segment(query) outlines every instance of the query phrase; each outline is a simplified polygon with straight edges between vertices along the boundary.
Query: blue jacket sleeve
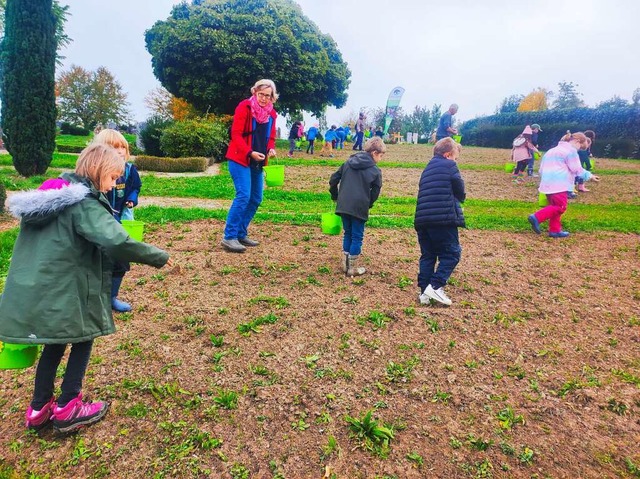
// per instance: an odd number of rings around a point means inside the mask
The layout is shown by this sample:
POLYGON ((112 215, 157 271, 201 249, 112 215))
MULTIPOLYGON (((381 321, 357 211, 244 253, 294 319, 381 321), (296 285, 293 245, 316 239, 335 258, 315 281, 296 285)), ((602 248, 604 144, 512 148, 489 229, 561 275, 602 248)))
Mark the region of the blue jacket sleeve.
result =
POLYGON ((134 206, 137 206, 139 194, 142 186, 142 183, 137 169, 133 164, 130 167, 127 189, 128 193, 125 201, 129 201, 133 202, 134 206))

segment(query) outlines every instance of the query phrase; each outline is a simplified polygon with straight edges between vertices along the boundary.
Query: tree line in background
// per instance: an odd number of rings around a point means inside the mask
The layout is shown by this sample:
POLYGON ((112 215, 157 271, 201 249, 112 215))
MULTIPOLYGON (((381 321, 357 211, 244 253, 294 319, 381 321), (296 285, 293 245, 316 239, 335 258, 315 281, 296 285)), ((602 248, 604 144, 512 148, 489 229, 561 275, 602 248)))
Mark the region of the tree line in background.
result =
MULTIPOLYGON (((389 127, 389 133, 398 133, 405 137, 408 132, 417 133, 420 138, 420 142, 427 142, 437 126, 442 113, 441 105, 434 104, 431 108, 424 106, 415 106, 412 111, 407 112, 400 106, 396 111, 396 115, 393 119, 389 127)), ((384 128, 386 109, 382 107, 376 107, 370 108, 364 107, 358 112, 351 112, 341 119, 341 126, 349 126, 353 129, 360 112, 365 113, 365 126, 375 129, 379 127, 384 128)))
POLYGON ((623 99, 617 95, 596 105, 592 108, 587 107, 577 89, 578 85, 568 82, 560 82, 558 95, 539 87, 527 95, 513 95, 505 98, 497 108, 494 115, 476 118, 463 123, 460 128, 465 144, 477 146, 504 148, 510 148, 514 138, 521 133, 525 125, 536 123, 542 125, 543 131, 539 138, 540 147, 545 150, 554 146, 567 131, 583 131, 589 129, 596 132, 596 140, 591 148, 595 156, 640 159, 640 87, 633 92, 631 102, 623 99), (556 97, 553 103, 549 102, 552 97, 556 97))

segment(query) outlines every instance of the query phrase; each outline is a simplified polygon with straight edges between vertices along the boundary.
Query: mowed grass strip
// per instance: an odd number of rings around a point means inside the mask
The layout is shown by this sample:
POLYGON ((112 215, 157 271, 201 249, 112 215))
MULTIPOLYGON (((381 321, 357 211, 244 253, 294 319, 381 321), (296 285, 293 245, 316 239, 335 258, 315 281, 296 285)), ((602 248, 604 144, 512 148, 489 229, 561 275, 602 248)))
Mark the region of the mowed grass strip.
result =
MULTIPOLYGON (((640 213, 640 206, 626 205, 607 206, 599 205, 570 205, 563 218, 563 228, 573 232, 585 232, 610 231, 628 233, 640 233, 640 225, 636 218, 640 213)), ((526 217, 538 209, 536 204, 523 202, 469 200, 465 205, 465 215, 467 226, 472 229, 521 232, 531 230, 526 217)), ((254 218, 256 222, 270 222, 278 224, 319 225, 321 212, 333 211, 333 202, 327 203, 326 209, 320 209, 318 204, 310 205, 303 209, 297 204, 295 208, 283 208, 265 201, 254 218)), ((150 206, 137 209, 136 218, 150 223, 185 222, 203 219, 214 219, 225 220, 227 211, 223 209, 181 208, 169 208, 150 206)), ((385 215, 375 205, 366 227, 379 228, 413 228, 413 215, 415 206, 404 205, 403 212, 390 208, 391 214, 385 215)))

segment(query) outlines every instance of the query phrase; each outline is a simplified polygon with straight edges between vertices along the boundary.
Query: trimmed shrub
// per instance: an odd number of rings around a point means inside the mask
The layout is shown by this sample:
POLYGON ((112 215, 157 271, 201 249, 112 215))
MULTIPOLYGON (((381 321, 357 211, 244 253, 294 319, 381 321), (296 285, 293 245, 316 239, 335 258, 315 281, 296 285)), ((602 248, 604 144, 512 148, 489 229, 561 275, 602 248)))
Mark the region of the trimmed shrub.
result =
POLYGON ((206 170, 209 162, 207 158, 203 157, 184 157, 176 158, 141 155, 135 158, 135 164, 138 170, 144 171, 167 172, 202 172, 206 170))
POLYGON ((58 144, 57 147, 57 151, 63 153, 80 153, 84 150, 85 146, 72 145, 62 144, 58 144))
POLYGON ((0 182, 0 213, 4 213, 5 211, 6 192, 6 188, 4 184, 5 183, 0 182))
POLYGON ((540 148, 546 150, 555 146, 567 130, 575 131, 594 130, 596 134, 596 139, 592 148, 593 155, 598 156, 640 158, 640 107, 627 107, 615 109, 601 109, 583 108, 560 110, 548 110, 540 112, 518 112, 481 117, 466 122, 460 127, 460 132, 464 137, 464 143, 470 145, 503 148, 511 148, 513 139, 521 132, 526 124, 541 123, 543 130, 539 137, 540 148))
POLYGON ((163 157, 167 155, 162 150, 160 146, 160 138, 163 131, 173 123, 173 121, 164 119, 158 116, 152 116, 147 120, 145 128, 140 131, 139 135, 143 146, 144 152, 148 155, 159 157, 163 157))
POLYGON ((60 133, 65 134, 77 136, 87 136, 90 134, 90 130, 82 127, 71 124, 67 122, 63 122, 60 127, 60 133))
POLYGON ((173 123, 162 132, 160 139, 160 145, 162 150, 167 156, 176 157, 187 157, 202 156, 215 159, 223 158, 225 153, 228 142, 228 127, 222 122, 199 120, 186 120, 173 123))

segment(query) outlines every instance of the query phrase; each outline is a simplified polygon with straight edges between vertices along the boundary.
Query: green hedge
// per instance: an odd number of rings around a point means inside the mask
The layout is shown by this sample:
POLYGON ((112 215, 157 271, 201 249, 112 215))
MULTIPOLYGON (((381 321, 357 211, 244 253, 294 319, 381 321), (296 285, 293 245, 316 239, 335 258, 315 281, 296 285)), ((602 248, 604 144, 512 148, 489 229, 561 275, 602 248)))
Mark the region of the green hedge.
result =
POLYGON ((80 153, 87 147, 85 146, 69 145, 63 144, 58 144, 57 147, 57 151, 61 153, 80 153))
POLYGON ((60 133, 65 134, 76 136, 86 136, 90 134, 90 130, 89 129, 74 125, 67 122, 63 122, 60 127, 60 133))
POLYGON ((135 164, 138 169, 144 171, 169 172, 202 172, 206 170, 208 166, 208 159, 204 157, 187 157, 175 158, 140 155, 135 158, 135 164))
POLYGON ((523 112, 507 113, 477 118, 461 124, 460 130, 465 145, 505 148, 511 148, 513 139, 522 132, 525 125, 535 123, 541 124, 543 131, 539 137, 540 148, 544 150, 554 147, 567 130, 575 131, 594 130, 597 135, 592 150, 595 156, 608 157, 640 158, 640 107, 613 108, 604 109, 585 108, 558 110, 553 109, 540 112, 523 112))
POLYGON ((160 147, 163 153, 171 157, 187 157, 202 156, 217 159, 222 159, 226 151, 228 143, 228 128, 223 122, 202 120, 194 120, 177 121, 164 128, 160 136, 160 147))

